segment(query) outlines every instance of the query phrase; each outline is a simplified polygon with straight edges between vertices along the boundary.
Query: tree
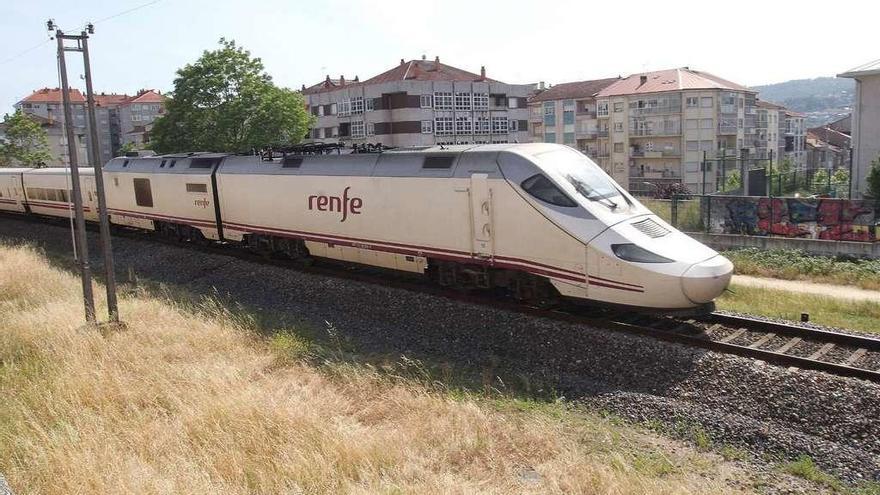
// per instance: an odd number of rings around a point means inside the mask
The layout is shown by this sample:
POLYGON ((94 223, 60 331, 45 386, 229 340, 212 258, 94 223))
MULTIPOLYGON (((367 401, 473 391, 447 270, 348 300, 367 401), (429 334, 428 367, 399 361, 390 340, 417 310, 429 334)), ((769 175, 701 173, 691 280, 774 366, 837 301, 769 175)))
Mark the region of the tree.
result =
POLYGON ((880 155, 871 162, 871 166, 866 179, 866 190, 865 195, 873 199, 880 199, 880 155))
POLYGON ((739 171, 731 171, 726 178, 726 182, 724 185, 726 191, 736 190, 741 188, 742 184, 741 175, 739 171))
POLYGON ((275 145, 295 144, 304 136, 311 122, 301 94, 292 90, 275 86, 259 58, 252 58, 249 52, 221 37, 218 50, 204 52, 197 61, 178 70, 171 97, 166 104, 166 115, 156 121, 152 131, 152 147, 159 153, 191 151, 227 151, 238 152, 275 145))
POLYGON ((138 144, 134 142, 127 142, 119 147, 117 154, 120 156, 122 156, 129 152, 136 151, 143 149, 143 146, 138 144))
POLYGON ((832 182, 838 185, 849 184, 849 171, 844 168, 838 168, 832 175, 832 182))
POLYGON ((47 132, 30 116, 17 109, 13 115, 4 115, 5 138, 0 144, 0 165, 6 165, 19 164, 25 166, 36 166, 44 164, 52 158, 49 152, 47 132))

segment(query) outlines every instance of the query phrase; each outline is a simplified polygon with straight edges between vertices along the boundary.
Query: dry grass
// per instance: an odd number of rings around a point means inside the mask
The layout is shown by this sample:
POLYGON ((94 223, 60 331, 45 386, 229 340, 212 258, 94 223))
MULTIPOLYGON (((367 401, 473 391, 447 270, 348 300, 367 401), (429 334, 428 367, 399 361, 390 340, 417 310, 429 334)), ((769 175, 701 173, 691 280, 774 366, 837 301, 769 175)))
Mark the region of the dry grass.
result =
POLYGON ((197 311, 141 294, 122 297, 121 307, 128 329, 103 333, 80 325, 81 309, 76 278, 48 266, 40 254, 27 247, 0 247, 0 432, 0 467, 17 493, 61 494, 78 493, 226 493, 715 493, 727 491, 719 479, 732 476, 728 465, 677 445, 675 455, 656 437, 556 405, 529 404, 475 397, 461 398, 357 364, 317 364, 301 357, 309 352, 309 345, 291 332, 269 339, 257 336, 244 318, 208 305, 197 311))

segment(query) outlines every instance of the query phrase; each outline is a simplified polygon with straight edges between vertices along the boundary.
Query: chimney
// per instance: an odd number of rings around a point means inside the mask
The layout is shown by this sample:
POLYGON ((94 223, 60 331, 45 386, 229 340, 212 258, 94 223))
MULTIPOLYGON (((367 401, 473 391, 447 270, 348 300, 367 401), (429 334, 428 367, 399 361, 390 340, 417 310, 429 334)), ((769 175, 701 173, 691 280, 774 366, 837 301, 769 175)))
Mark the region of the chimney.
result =
POLYGON ((340 75, 339 81, 340 86, 344 86, 345 84, 345 80, 344 75, 340 75))
POLYGON ((329 75, 326 75, 325 84, 330 85, 331 82, 330 77, 329 75))
POLYGON ((481 74, 481 80, 485 80, 486 78, 486 70, 485 66, 481 66, 481 71, 480 76, 481 74))
POLYGON ((645 75, 641 75, 640 78, 640 85, 643 85, 647 83, 647 81, 648 77, 645 75))
POLYGON ((359 82, 359 77, 357 74, 354 79, 354 82, 359 82))
POLYGON ((302 84, 302 86, 301 90, 304 91, 306 90, 306 88, 305 84, 302 84))
POLYGON ((542 91, 546 89, 545 83, 544 81, 540 81, 538 84, 538 89, 542 91))
POLYGON ((426 54, 422 54, 421 59, 423 61, 427 60, 426 59, 426 54))
POLYGON ((435 64, 439 64, 440 62, 439 56, 435 56, 435 64))
POLYGON ((405 63, 404 59, 402 57, 400 60, 400 65, 404 65, 405 63))

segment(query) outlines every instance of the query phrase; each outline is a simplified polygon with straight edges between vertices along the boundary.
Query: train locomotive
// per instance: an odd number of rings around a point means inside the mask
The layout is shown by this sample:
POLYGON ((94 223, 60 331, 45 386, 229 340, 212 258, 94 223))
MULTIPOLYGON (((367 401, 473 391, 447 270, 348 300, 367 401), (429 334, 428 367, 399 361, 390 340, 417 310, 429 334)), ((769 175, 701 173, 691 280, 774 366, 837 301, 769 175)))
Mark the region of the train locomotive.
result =
MULTIPOLYGON (((563 145, 537 143, 433 147, 372 153, 266 156, 201 153, 114 158, 103 167, 108 211, 112 225, 152 231, 182 240, 240 244, 255 251, 293 258, 324 258, 424 274, 441 285, 466 289, 500 289, 523 301, 544 302, 560 298, 663 313, 706 312, 729 284, 733 268, 729 260, 666 223, 630 196, 584 154, 563 145)), ((65 169, 0 169, 0 210, 48 216, 70 216, 69 178, 65 169)), ((94 178, 85 173, 82 191, 87 220, 96 221, 94 178)))

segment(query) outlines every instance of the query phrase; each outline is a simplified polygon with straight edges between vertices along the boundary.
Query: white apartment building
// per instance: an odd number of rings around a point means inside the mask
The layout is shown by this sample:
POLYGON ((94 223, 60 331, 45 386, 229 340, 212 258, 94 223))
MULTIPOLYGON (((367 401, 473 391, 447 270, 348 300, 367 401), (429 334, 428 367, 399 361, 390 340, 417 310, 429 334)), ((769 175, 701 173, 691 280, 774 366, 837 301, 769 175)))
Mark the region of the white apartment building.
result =
POLYGON ((718 167, 722 157, 734 158, 742 153, 755 154, 756 116, 756 93, 746 87, 706 73, 685 67, 631 75, 608 86, 596 94, 598 125, 598 156, 601 164, 617 181, 634 193, 649 194, 655 187, 673 182, 685 184, 693 193, 713 193, 721 179, 718 167), (708 166, 702 167, 705 158, 708 166))
POLYGON ((850 70, 837 76, 856 79, 855 105, 852 117, 853 161, 852 179, 853 189, 850 194, 854 198, 862 198, 865 192, 867 184, 866 180, 873 160, 880 158, 880 58, 850 70))
POLYGON ((440 63, 439 57, 430 62, 424 57, 420 60, 400 61, 399 65, 366 81, 326 78, 323 82, 302 90, 311 113, 317 119, 309 133, 308 141, 317 142, 370 143, 393 147, 424 146, 438 144, 467 144, 529 142, 527 98, 534 92, 534 85, 513 85, 487 78, 485 67, 477 74, 440 63))
MULTIPOLYGON (((47 165, 51 166, 70 165, 70 159, 68 142, 64 124, 65 119, 62 102, 62 93, 60 89, 43 88, 35 91, 29 96, 15 104, 15 108, 20 110, 24 113, 34 116, 41 126, 47 133, 49 152, 52 158, 47 165)), ((74 135, 76 140, 77 162, 82 165, 88 165, 88 147, 91 140, 89 134, 87 123, 85 104, 85 98, 79 90, 71 89, 70 96, 74 135)))
POLYGON ((807 162, 806 157, 806 138, 805 115, 786 109, 784 112, 785 119, 782 131, 784 135, 784 154, 783 159, 789 160, 792 164, 793 169, 798 170, 805 170, 807 162))
POLYGON ((564 144, 573 147, 594 158, 598 158, 598 144, 599 126, 595 94, 621 78, 608 78, 559 84, 546 89, 539 86, 539 92, 529 99, 531 135, 532 141, 564 144))
POLYGON ((756 118, 756 135, 755 139, 756 157, 768 160, 772 158, 774 165, 784 159, 785 147, 784 130, 786 109, 782 106, 758 99, 757 103, 756 118))

